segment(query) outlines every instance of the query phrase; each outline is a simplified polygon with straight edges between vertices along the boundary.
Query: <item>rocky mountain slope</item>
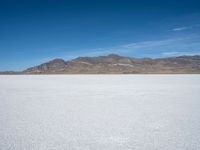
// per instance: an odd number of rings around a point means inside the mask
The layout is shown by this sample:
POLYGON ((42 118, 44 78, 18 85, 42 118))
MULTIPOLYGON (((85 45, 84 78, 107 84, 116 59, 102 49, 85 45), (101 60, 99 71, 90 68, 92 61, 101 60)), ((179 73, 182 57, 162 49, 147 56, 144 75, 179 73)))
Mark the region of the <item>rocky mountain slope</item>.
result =
POLYGON ((200 56, 184 56, 168 58, 159 58, 155 59, 147 58, 133 58, 125 57, 114 54, 111 54, 107 56, 91 57, 79 57, 75 59, 69 61, 65 61, 62 59, 55 59, 46 63, 33 67, 27 69, 22 72, 24 74, 138 74, 140 73, 145 74, 152 73, 161 74, 168 73, 166 74, 175 73, 200 73, 200 56))

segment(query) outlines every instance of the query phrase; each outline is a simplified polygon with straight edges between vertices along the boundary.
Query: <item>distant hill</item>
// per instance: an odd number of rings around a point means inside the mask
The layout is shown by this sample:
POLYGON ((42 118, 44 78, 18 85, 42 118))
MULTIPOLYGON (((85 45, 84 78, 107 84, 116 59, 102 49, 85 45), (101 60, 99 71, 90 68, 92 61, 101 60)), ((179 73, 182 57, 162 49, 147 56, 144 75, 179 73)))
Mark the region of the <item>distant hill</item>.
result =
POLYGON ((11 75, 18 74, 22 74, 22 72, 10 71, 0 71, 0 75, 11 75))
POLYGON ((167 58, 158 58, 154 59, 150 58, 135 58, 125 57, 114 54, 111 54, 107 56, 89 57, 79 57, 75 59, 68 61, 61 59, 55 59, 46 63, 33 67, 27 69, 19 73, 22 74, 152 74, 150 73, 157 74, 199 74, 200 72, 200 55, 194 56, 183 56, 167 58))

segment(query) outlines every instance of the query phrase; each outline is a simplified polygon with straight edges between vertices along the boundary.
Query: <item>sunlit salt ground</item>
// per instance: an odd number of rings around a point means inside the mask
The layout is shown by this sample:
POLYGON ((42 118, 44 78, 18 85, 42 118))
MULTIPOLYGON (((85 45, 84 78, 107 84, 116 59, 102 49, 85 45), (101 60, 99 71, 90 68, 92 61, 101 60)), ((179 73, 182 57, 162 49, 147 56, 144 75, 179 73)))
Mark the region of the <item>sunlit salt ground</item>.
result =
POLYGON ((0 76, 0 149, 3 150, 200 150, 200 75, 85 75, 31 76, 0 76))

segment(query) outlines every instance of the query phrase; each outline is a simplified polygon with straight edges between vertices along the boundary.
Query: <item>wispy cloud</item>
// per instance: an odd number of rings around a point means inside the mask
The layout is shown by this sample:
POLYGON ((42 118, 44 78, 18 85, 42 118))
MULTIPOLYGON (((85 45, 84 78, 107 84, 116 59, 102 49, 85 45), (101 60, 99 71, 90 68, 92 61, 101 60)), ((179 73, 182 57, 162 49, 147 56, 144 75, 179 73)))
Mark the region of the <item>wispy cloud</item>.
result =
POLYGON ((180 52, 176 51, 172 51, 170 52, 163 52, 162 55, 165 56, 169 57, 174 56, 181 56, 186 55, 191 56, 196 55, 200 55, 200 51, 198 52, 180 52))
POLYGON ((145 54, 146 53, 150 53, 148 52, 154 51, 159 48, 165 46, 170 45, 173 43, 183 40, 182 38, 176 38, 172 39, 165 39, 161 40, 149 41, 137 42, 120 45, 111 47, 97 48, 91 49, 87 49, 79 51, 76 51, 72 53, 74 54, 69 54, 69 53, 66 55, 81 56, 91 56, 106 55, 111 53, 115 53, 123 55, 132 55, 136 54, 136 55, 141 52, 145 54))
POLYGON ((180 31, 190 29, 190 27, 180 27, 172 29, 174 31, 180 31))
POLYGON ((189 55, 193 55, 200 54, 200 37, 198 36, 193 35, 189 36, 189 35, 186 37, 182 37, 170 38, 159 40, 146 41, 130 43, 125 44, 111 47, 88 49, 77 51, 76 51, 72 53, 71 52, 65 55, 65 56, 69 56, 70 55, 75 57, 80 56, 91 56, 106 55, 111 53, 115 53, 126 56, 145 57, 161 57, 168 56, 189 55))
POLYGON ((171 30, 174 31, 180 31, 187 30, 195 28, 200 27, 200 24, 194 24, 196 25, 187 26, 177 27, 171 30))
POLYGON ((151 41, 147 41, 132 43, 120 46, 123 48, 132 49, 139 49, 148 48, 152 48, 161 46, 168 45, 171 43, 172 43, 180 41, 187 39, 185 38, 173 38, 169 39, 157 40, 151 41))

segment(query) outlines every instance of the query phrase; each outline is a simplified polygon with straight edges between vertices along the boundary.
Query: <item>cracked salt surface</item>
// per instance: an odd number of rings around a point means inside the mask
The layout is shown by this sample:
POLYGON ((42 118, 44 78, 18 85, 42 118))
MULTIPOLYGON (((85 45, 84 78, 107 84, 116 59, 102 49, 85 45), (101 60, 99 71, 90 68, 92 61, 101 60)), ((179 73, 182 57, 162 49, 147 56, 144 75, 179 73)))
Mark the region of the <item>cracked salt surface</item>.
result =
POLYGON ((200 81, 200 75, 49 75, 27 76, 0 76, 0 149, 3 150, 134 150, 153 150, 157 149, 168 150, 195 150, 200 149, 200 81))

